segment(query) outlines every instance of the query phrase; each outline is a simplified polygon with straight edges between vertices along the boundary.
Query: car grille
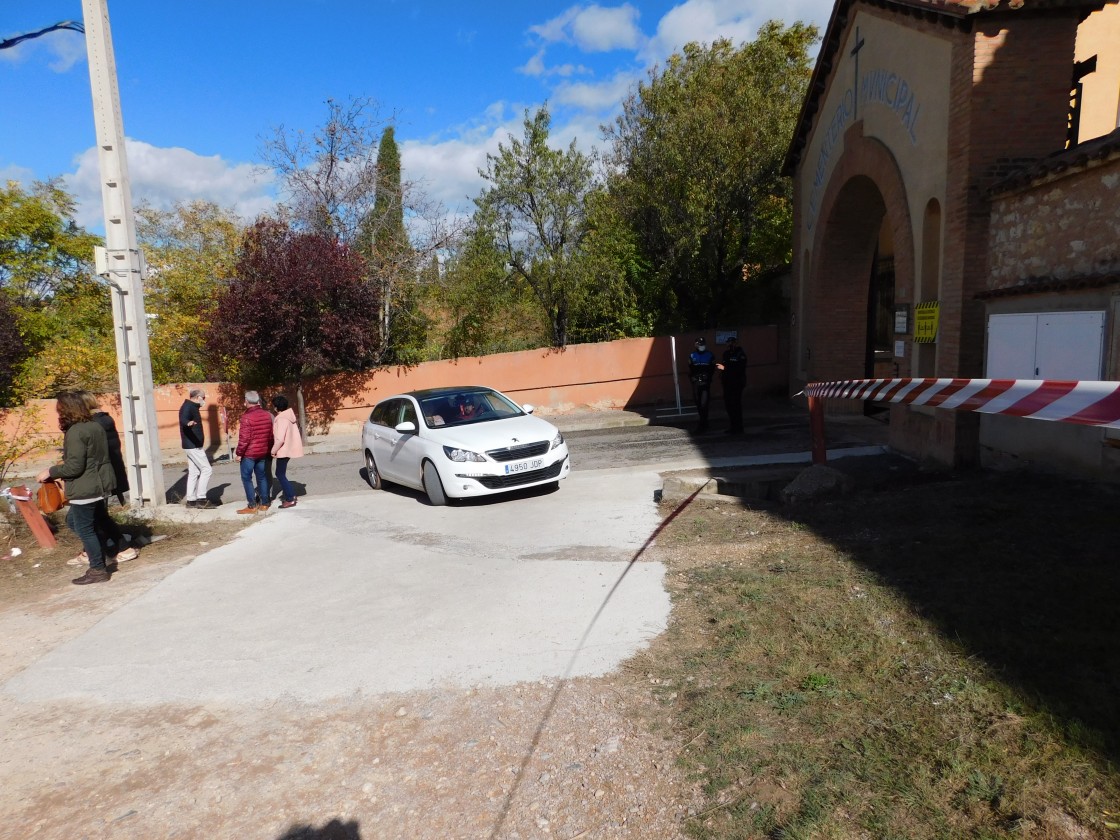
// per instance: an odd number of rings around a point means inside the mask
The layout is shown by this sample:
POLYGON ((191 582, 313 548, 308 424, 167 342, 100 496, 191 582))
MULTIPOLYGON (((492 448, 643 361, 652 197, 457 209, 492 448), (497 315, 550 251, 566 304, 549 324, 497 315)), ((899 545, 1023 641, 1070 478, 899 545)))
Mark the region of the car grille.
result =
POLYGON ((488 489, 492 490, 509 488, 557 477, 560 473, 566 459, 562 459, 548 467, 538 470, 513 474, 504 476, 486 476, 474 477, 478 482, 488 489))
POLYGON ((496 461, 505 462, 543 455, 549 450, 549 441, 543 441, 487 451, 486 454, 496 461))

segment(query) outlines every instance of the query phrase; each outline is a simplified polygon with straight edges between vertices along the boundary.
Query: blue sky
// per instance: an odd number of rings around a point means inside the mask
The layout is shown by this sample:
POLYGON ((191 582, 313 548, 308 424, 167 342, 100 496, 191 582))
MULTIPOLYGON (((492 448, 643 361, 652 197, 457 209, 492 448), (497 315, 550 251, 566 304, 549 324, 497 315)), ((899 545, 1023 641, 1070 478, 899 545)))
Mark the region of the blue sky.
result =
MULTIPOLYGON (((250 218, 274 205, 277 185, 259 169, 261 140, 277 126, 311 131, 323 122, 326 98, 370 97, 378 103, 380 120, 394 124, 405 176, 450 212, 467 212, 482 183, 476 172, 511 133, 520 137, 524 110, 548 102, 553 115, 553 142, 565 146, 574 138, 584 150, 600 145, 600 125, 611 121, 625 95, 648 71, 688 41, 751 40, 766 19, 803 20, 824 28, 832 5, 825 0, 644 0, 615 4, 496 0, 233 0, 108 0, 134 199, 164 207, 195 198, 211 199, 250 218)), ((0 179, 23 181, 61 176, 79 201, 78 222, 100 231, 101 213, 84 37, 63 30, 0 52, 0 179)), ((36 30, 63 20, 82 20, 81 0, 8 0, 0 6, 0 39, 36 30)))

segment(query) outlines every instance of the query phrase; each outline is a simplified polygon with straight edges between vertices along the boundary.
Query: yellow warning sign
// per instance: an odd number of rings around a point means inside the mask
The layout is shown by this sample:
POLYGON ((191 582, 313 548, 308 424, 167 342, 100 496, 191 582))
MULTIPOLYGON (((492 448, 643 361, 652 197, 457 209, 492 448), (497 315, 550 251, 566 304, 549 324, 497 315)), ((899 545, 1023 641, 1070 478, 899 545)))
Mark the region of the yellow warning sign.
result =
POLYGON ((937 338, 939 319, 939 301, 916 303, 914 310, 914 325, 913 342, 918 343, 935 343, 937 338))

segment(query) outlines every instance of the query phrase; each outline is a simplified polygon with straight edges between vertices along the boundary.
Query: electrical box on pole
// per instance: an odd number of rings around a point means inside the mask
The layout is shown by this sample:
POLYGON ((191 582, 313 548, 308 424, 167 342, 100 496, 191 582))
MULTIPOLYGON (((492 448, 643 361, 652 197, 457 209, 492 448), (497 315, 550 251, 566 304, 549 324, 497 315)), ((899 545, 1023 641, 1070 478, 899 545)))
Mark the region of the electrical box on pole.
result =
POLYGON ((129 469, 130 495, 133 506, 164 504, 164 485, 144 301, 145 264, 138 247, 125 152, 119 93, 106 0, 82 0, 105 223, 105 247, 94 254, 98 273, 110 283, 123 424, 125 459, 129 469))

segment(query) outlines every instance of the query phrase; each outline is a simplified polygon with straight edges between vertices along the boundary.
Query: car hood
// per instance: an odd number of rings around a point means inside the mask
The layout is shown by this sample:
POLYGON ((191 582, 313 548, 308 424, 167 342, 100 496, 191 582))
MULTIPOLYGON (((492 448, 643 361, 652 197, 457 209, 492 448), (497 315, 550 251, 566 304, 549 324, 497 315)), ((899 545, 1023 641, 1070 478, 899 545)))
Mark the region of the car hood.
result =
POLYGON ((520 416, 455 427, 430 429, 431 438, 445 445, 453 445, 479 452, 513 445, 526 444, 537 441, 550 441, 557 433, 556 427, 546 421, 531 415, 520 416))

